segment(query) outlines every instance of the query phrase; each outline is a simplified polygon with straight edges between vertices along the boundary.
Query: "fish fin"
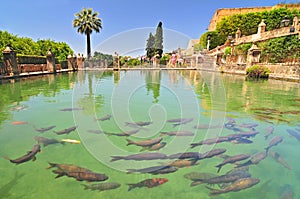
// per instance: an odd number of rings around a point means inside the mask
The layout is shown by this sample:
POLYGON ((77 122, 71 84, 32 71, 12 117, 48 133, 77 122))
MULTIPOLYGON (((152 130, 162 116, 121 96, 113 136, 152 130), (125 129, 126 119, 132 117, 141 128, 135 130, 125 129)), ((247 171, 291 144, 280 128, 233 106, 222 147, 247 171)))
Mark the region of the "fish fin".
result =
POLYGON ((127 143, 128 142, 126 146, 128 146, 134 144, 135 142, 129 139, 126 139, 127 143))
POLYGON ((111 162, 118 161, 116 160, 121 160, 123 158, 120 156, 110 156, 113 158, 109 161, 111 162))
POLYGON ((172 127, 175 127, 181 125, 176 123, 172 125, 174 126, 172 127))
POLYGON ((206 188, 212 191, 217 191, 219 190, 208 186, 205 186, 206 188))
POLYGON ((191 145, 191 148, 193 148, 199 145, 197 143, 193 143, 189 145, 191 145))
POLYGON ((33 156, 32 161, 35 161, 36 160, 36 156, 33 156))
POLYGON ((194 181, 190 184, 191 188, 192 186, 196 186, 202 184, 203 182, 199 180, 195 181, 194 181))
POLYGON ((59 174, 54 178, 59 178, 65 175, 62 173, 60 174, 59 174))

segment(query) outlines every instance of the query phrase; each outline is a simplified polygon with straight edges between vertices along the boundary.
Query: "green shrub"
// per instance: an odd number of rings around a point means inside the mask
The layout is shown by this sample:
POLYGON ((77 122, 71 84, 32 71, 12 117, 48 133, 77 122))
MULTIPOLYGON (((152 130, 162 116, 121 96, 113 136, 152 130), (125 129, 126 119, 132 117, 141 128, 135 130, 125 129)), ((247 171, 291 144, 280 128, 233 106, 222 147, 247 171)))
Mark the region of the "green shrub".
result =
POLYGON ((223 56, 223 59, 226 59, 227 55, 231 55, 232 50, 233 49, 229 46, 225 48, 223 56))
POLYGON ((268 78, 270 73, 270 70, 268 68, 258 65, 254 65, 250 67, 246 70, 246 74, 248 78, 256 78, 254 79, 263 78, 268 78))

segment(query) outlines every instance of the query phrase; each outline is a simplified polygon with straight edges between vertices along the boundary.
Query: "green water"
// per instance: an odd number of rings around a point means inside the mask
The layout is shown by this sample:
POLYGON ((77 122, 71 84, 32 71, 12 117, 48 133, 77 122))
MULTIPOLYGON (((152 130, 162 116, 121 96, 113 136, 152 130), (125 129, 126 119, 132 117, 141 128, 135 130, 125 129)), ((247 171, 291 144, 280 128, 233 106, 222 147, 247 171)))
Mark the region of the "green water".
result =
MULTIPOLYGON (((229 198, 280 198, 287 186, 294 192, 294 197, 299 198, 300 161, 298 153, 300 146, 298 141, 287 133, 286 129, 300 130, 300 94, 299 83, 272 80, 264 81, 245 81, 243 76, 223 75, 208 72, 190 71, 149 71, 105 72, 82 72, 30 78, 0 83, 0 156, 15 159, 27 153, 36 143, 33 136, 42 136, 47 138, 80 140, 81 144, 53 144, 42 148, 42 152, 36 155, 36 161, 31 161, 16 165, 3 158, 0 161, 0 198, 117 198, 229 198), (182 177, 189 172, 209 172, 217 174, 216 165, 224 161, 221 157, 199 160, 198 165, 178 169, 175 173, 155 175, 147 174, 127 174, 125 170, 151 167, 172 161, 170 160, 151 160, 146 161, 122 160, 111 162, 111 156, 124 156, 141 152, 141 147, 127 144, 126 138, 136 141, 160 137, 160 132, 177 130, 192 131, 196 136, 188 137, 179 137, 163 136, 163 141, 168 144, 158 152, 168 155, 188 151, 198 151, 202 153, 214 148, 227 148, 226 155, 232 156, 242 153, 251 155, 263 150, 272 138, 279 135, 284 137, 284 141, 270 149, 279 153, 292 169, 287 169, 270 157, 263 160, 257 165, 252 165, 249 170, 253 178, 260 178, 260 183, 248 189, 209 197, 210 190, 203 185, 190 187, 191 181, 182 177), (108 176, 107 182, 116 182, 121 184, 120 188, 101 192, 85 190, 82 184, 90 185, 98 183, 81 182, 66 176, 56 179, 52 169, 45 169, 49 166, 48 162, 77 165, 108 176), (255 138, 251 138, 253 144, 235 144, 228 142, 190 149, 190 144, 204 139, 237 133, 225 128, 203 129, 195 129, 194 126, 199 124, 223 125, 229 118, 234 118, 237 124, 249 123, 258 124, 255 128, 259 133, 255 138), (111 136, 91 133, 87 130, 101 130, 113 133, 119 133, 135 129, 124 124, 128 122, 139 122, 151 121, 154 123, 142 129, 135 135, 128 137, 111 136), (153 188, 137 188, 128 192, 128 184, 139 182, 148 178, 167 178, 169 182, 153 188), (165 121, 173 118, 193 118, 192 122, 174 127, 165 121), (78 130, 67 135, 58 135, 53 132, 65 129, 76 125, 78 130), (264 137, 268 126, 273 126, 275 130, 266 141, 264 137), (41 134, 34 129, 52 126, 57 127, 41 134), (95 121, 95 118, 100 118, 111 113, 112 119, 105 121, 95 121), (67 111, 60 111, 65 108, 78 108, 81 110, 67 111), (12 124, 18 121, 26 124, 12 124)), ((235 166, 227 163, 219 173, 223 175, 235 166)))

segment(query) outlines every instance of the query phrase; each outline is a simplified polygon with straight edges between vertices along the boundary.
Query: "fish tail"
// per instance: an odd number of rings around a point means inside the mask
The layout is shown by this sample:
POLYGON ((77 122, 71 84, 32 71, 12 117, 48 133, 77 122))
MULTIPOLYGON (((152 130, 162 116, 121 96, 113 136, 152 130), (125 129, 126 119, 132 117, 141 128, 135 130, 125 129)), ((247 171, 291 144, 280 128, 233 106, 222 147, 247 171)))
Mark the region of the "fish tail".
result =
POLYGON ((52 163, 48 162, 49 166, 45 169, 49 169, 57 166, 57 164, 56 163, 52 163))
POLYGON ((127 169, 127 174, 130 174, 136 172, 136 170, 134 169, 127 169))
POLYGON ((218 168, 217 173, 219 173, 223 165, 217 165, 216 167, 218 168))
POLYGON ((161 132, 160 135, 160 137, 168 135, 167 134, 167 132, 161 132))
POLYGON ((236 168, 237 168, 245 166, 251 165, 251 161, 250 160, 246 162, 241 164, 236 165, 235 169, 236 168))
POLYGON ((112 160, 111 158, 110 162, 113 162, 118 160, 121 160, 123 158, 120 156, 112 156, 112 160))
POLYGON ((135 184, 128 184, 129 186, 128 191, 130 191, 136 187, 135 184))
POLYGON ((127 143, 128 141, 127 146, 134 144, 135 142, 129 139, 126 139, 127 143))
POLYGON ((265 148, 266 152, 267 154, 269 150, 269 147, 267 147, 265 148))
POLYGON ((11 159, 10 158, 6 156, 1 156, 5 159, 11 161, 11 159))
POLYGON ((85 190, 89 189, 89 186, 84 184, 82 184, 80 185, 84 186, 84 190, 85 190))

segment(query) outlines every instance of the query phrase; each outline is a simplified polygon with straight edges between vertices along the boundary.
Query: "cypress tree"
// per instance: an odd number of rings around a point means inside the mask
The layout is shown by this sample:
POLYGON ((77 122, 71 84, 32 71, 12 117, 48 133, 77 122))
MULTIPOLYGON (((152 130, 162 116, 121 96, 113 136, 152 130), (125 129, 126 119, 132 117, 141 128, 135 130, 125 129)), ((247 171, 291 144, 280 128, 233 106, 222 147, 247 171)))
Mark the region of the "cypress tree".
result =
POLYGON ((148 38, 146 47, 147 57, 152 58, 154 56, 155 50, 155 45, 154 47, 155 42, 155 38, 151 32, 149 35, 149 38, 148 38))
POLYGON ((163 51, 163 35, 162 22, 159 22, 159 23, 156 30, 155 38, 155 42, 154 46, 155 50, 155 54, 157 53, 161 58, 163 51))

